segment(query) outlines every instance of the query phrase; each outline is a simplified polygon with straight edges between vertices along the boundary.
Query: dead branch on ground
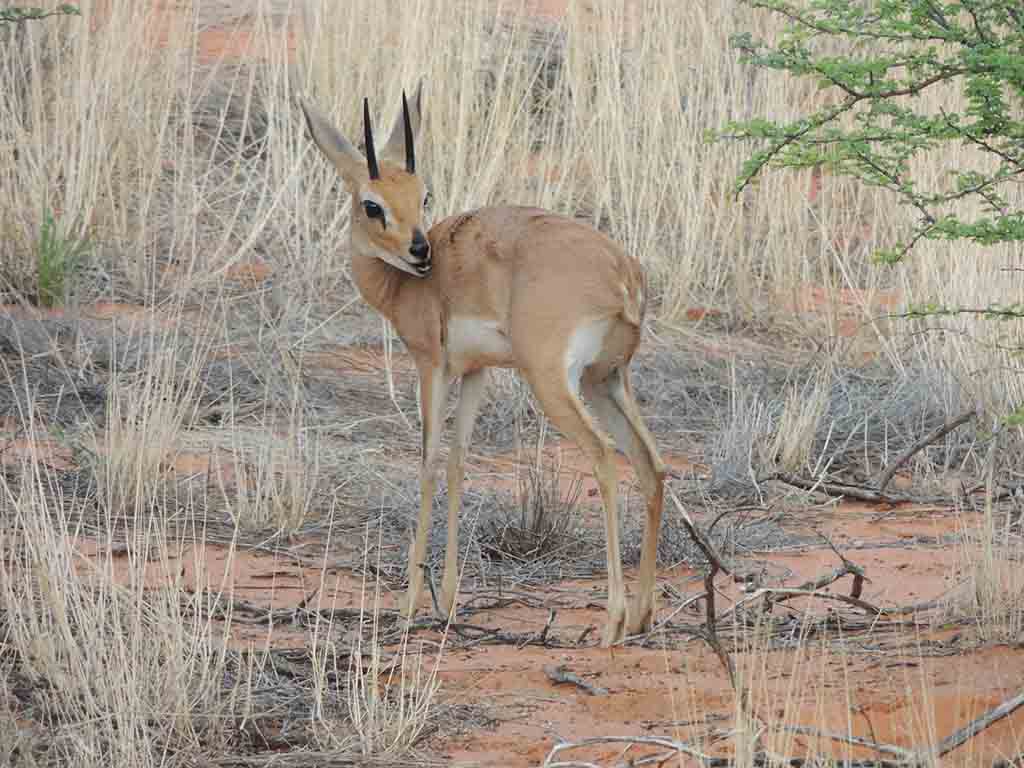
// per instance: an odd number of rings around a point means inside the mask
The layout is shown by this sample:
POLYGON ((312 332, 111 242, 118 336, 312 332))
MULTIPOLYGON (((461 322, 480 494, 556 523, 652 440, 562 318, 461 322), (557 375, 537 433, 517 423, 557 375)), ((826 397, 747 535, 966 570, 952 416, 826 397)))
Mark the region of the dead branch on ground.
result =
POLYGON ((897 471, 915 455, 925 448, 935 443, 976 416, 976 410, 972 408, 953 419, 947 421, 911 445, 892 461, 878 476, 872 485, 858 485, 830 482, 821 479, 807 478, 787 473, 779 472, 767 478, 780 481, 796 488, 812 492, 821 492, 834 497, 843 497, 869 503, 922 503, 926 501, 942 501, 938 499, 923 499, 904 494, 887 493, 886 489, 897 471))
POLYGON ((969 740, 995 723, 1011 714, 1019 708, 1024 705, 1024 691, 1005 701, 962 728, 958 729, 944 739, 935 746, 932 752, 936 757, 941 757, 961 746, 969 740))
POLYGON ((823 731, 805 726, 775 725, 769 726, 772 730, 827 739, 869 749, 881 754, 897 757, 904 763, 911 762, 917 759, 916 753, 912 750, 890 744, 873 741, 868 739, 847 734, 823 731))
POLYGON ((879 493, 883 492, 897 471, 911 458, 926 447, 938 441, 946 435, 976 416, 976 410, 972 408, 964 412, 955 419, 947 421, 920 439, 910 446, 885 468, 876 481, 879 493))
POLYGON ((924 503, 922 499, 900 494, 885 493, 869 487, 829 482, 819 479, 817 480, 780 472, 764 479, 771 480, 776 480, 799 489, 811 492, 820 492, 833 497, 846 498, 869 503, 886 503, 890 504, 909 503, 924 503))
MULTIPOLYGON (((932 746, 912 749, 876 742, 849 734, 829 733, 802 726, 773 725, 774 730, 826 738, 869 749, 899 759, 832 759, 819 756, 812 758, 777 756, 761 751, 752 756, 752 766, 791 766, 795 768, 808 768, 815 765, 824 768, 923 768, 961 746, 995 723, 1010 715, 1024 705, 1024 693, 1022 691, 932 746)), ((611 744, 625 745, 627 750, 632 747, 656 747, 662 750, 655 754, 642 757, 634 757, 618 762, 616 768, 626 766, 661 765, 675 757, 685 755, 694 759, 707 768, 732 768, 738 764, 735 758, 711 756, 697 749, 689 743, 665 737, 596 737, 573 742, 562 742, 551 748, 542 768, 601 768, 594 762, 556 760, 559 753, 564 751, 611 744)), ((990 768, 1004 768, 1008 764, 1002 759, 996 759, 990 768)))

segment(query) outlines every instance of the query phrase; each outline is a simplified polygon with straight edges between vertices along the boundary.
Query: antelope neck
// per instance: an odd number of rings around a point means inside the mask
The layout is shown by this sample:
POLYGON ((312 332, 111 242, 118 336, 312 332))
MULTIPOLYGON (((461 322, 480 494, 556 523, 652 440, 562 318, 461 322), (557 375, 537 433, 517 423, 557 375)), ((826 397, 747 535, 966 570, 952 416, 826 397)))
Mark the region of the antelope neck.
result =
POLYGON ((362 297, 376 310, 392 321, 392 316, 399 292, 406 281, 413 278, 379 259, 353 251, 351 262, 353 278, 362 297))

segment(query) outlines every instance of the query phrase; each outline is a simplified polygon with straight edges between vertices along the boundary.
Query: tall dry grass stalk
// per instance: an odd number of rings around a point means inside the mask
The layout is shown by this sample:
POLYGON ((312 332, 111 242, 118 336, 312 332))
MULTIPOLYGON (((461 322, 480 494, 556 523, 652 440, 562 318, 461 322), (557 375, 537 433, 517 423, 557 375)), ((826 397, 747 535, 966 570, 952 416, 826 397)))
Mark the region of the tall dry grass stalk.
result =
POLYGON ((92 462, 100 502, 109 521, 133 523, 145 518, 150 509, 161 507, 162 495, 172 482, 173 462, 183 431, 190 426, 196 414, 199 373, 204 357, 202 348, 193 348, 190 354, 181 352, 173 342, 155 334, 148 337, 147 362, 144 369, 113 379, 107 398, 106 423, 91 428, 87 443, 92 462))
POLYGON ((64 725, 36 743, 30 731, 23 733, 24 759, 44 755, 52 762, 75 766, 161 766, 161 753, 203 742, 216 745, 223 736, 232 702, 223 687, 227 672, 227 648, 223 637, 215 636, 201 611, 201 592, 187 597, 175 583, 173 557, 177 551, 155 520, 130 546, 122 575, 114 579, 113 541, 100 542, 97 557, 88 560, 77 553, 78 537, 68 513, 27 466, 16 488, 0 477, 4 523, 0 528, 0 601, 5 606, 4 633, 6 653, 19 660, 19 672, 40 694, 41 720, 64 725), (155 589, 148 581, 151 572, 158 571, 168 586, 155 589))
POLYGON ((997 433, 988 454, 983 517, 980 525, 972 530, 964 530, 959 547, 960 559, 958 570, 966 576, 962 593, 952 596, 947 611, 958 617, 967 616, 972 618, 979 637, 986 642, 1017 642, 1024 631, 1024 576, 1020 564, 1020 522, 1019 501, 1011 509, 1001 508, 994 501, 999 488, 995 485, 994 462, 999 440, 997 433))
MULTIPOLYGON (((347 207, 335 174, 312 150, 292 101, 296 89, 309 93, 352 136, 359 136, 359 101, 368 95, 380 127, 395 115, 401 90, 425 77, 428 114, 421 154, 434 195, 436 217, 489 202, 537 203, 588 218, 604 228, 649 266, 661 300, 660 317, 674 323, 690 308, 712 306, 739 322, 822 335, 838 331, 834 312, 793 316, 808 288, 862 313, 868 344, 899 364, 924 358, 963 373, 1014 367, 1011 353, 995 345, 1006 340, 1007 327, 969 318, 929 321, 958 332, 913 334, 870 320, 894 307, 930 300, 953 306, 1015 301, 1023 289, 1024 271, 1009 271, 1020 255, 961 244, 929 243, 899 268, 873 265, 870 250, 891 240, 912 216, 883 195, 843 180, 804 173, 771 173, 736 201, 730 185, 750 146, 706 142, 707 133, 730 118, 795 116, 824 98, 807 83, 748 69, 727 44, 730 34, 748 29, 770 34, 773 22, 737 2, 681 4, 665 0, 638 0, 628 4, 571 2, 559 23, 521 16, 515 0, 394 0, 349 4, 343 14, 327 0, 266 0, 237 10, 251 45, 240 61, 213 61, 199 49, 200 35, 210 21, 223 21, 229 4, 183 3, 171 14, 155 3, 85 0, 82 18, 30 26, 6 43, 3 77, 15 85, 0 96, 0 199, 5 237, 2 259, 8 266, 25 257, 46 209, 59 212, 58 226, 100 239, 110 263, 143 297, 158 289, 202 296, 232 264, 258 256, 278 268, 278 279, 305 301, 334 301, 329 290, 343 280, 347 207)), ((974 377, 978 397, 999 409, 1024 398, 1019 375, 974 377)), ((922 178, 939 184, 962 148, 929 161, 922 178)), ((929 108, 951 105, 954 95, 928 91, 929 108)))
MULTIPOLYGON (((333 638, 331 621, 317 622, 313 630, 310 644, 316 670, 324 670, 314 681, 314 726, 322 741, 330 747, 353 751, 365 757, 400 757, 409 753, 429 728, 440 687, 438 671, 445 645, 443 638, 433 659, 426 656, 423 643, 415 647, 407 630, 391 653, 385 654, 382 645, 382 598, 380 581, 370 586, 365 578, 369 570, 370 532, 367 526, 363 548, 364 576, 360 592, 359 623, 347 638, 347 647, 341 648, 333 638), (328 678, 327 672, 346 682, 344 702, 331 701, 333 687, 328 678), (347 711, 347 721, 340 723, 333 713, 342 703, 347 711)), ((376 547, 379 556, 384 533, 378 528, 376 547)))

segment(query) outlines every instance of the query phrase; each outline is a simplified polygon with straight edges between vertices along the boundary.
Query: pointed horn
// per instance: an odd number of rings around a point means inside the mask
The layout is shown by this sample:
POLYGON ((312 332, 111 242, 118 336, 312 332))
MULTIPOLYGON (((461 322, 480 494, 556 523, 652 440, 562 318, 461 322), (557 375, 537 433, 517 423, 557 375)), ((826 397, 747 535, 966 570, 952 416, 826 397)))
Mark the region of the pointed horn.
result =
POLYGON ((379 179, 380 175, 373 140, 372 128, 368 104, 368 99, 364 97, 364 131, 366 155, 370 179, 375 180, 379 179))
POLYGON ((405 91, 403 90, 402 96, 406 157, 406 165, 407 171, 411 174, 415 174, 415 159, 414 140, 409 111, 405 91))

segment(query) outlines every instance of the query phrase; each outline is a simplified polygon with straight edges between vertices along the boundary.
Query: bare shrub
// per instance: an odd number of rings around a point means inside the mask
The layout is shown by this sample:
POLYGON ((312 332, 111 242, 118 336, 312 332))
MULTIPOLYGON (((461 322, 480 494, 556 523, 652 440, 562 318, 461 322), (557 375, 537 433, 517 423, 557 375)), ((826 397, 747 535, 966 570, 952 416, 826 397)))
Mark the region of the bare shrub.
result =
POLYGON ((573 474, 567 485, 563 485, 564 473, 559 461, 549 463, 538 457, 537 461, 517 468, 517 502, 505 508, 502 513, 487 515, 478 523, 475 537, 482 554, 488 558, 521 562, 533 562, 554 557, 569 558, 575 554, 582 487, 582 480, 578 474, 573 474))

